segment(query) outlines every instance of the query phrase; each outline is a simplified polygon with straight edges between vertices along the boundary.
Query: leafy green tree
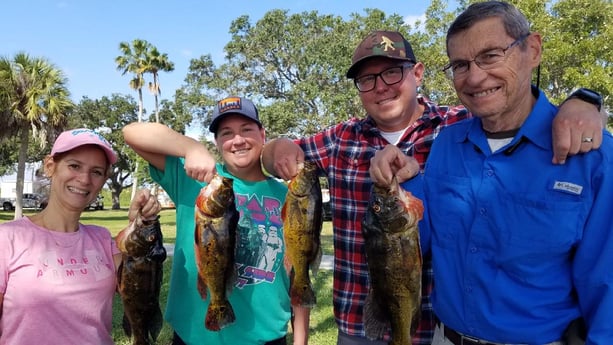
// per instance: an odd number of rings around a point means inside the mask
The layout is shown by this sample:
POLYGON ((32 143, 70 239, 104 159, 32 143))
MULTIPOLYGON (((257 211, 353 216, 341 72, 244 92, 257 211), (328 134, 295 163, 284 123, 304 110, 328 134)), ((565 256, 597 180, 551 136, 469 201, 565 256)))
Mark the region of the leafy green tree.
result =
POLYGON ((4 107, 2 111, 2 121, 0 125, 4 130, 0 132, 0 136, 10 136, 19 146, 17 170, 16 201, 15 219, 22 217, 22 203, 25 168, 31 138, 43 147, 48 140, 48 138, 62 129, 66 122, 66 118, 73 106, 66 84, 67 80, 61 70, 44 58, 34 58, 25 53, 19 52, 13 58, 5 57, 0 59, 0 93, 1 103, 4 107))
POLYGON ((225 64, 215 67, 208 55, 192 61, 182 94, 187 96, 182 100, 188 103, 205 127, 211 122, 209 115, 214 101, 230 94, 244 95, 251 98, 259 104, 262 119, 266 124, 270 138, 280 135, 295 136, 313 133, 339 121, 363 114, 352 83, 344 77, 355 46, 368 31, 382 27, 395 29, 401 26, 402 18, 397 15, 386 17, 380 10, 368 10, 368 16, 350 23, 345 22, 340 16, 320 15, 315 11, 291 15, 283 10, 271 10, 253 26, 246 15, 233 21, 230 28, 231 40, 225 47, 226 55, 225 64))
MULTIPOLYGON (((370 30, 400 30, 411 43, 418 59, 426 65, 425 80, 419 91, 439 104, 459 104, 451 82, 441 70, 447 63, 445 41, 447 28, 460 11, 473 1, 459 0, 456 8, 450 10, 447 0, 432 0, 422 22, 407 23, 397 14, 388 15, 377 9, 366 9, 361 13, 354 13, 346 20, 337 16, 319 14, 315 11, 290 14, 283 10, 271 10, 255 23, 251 22, 249 16, 240 16, 232 22, 229 31, 232 37, 224 49, 226 54, 222 65, 216 66, 208 55, 192 60, 184 84, 174 100, 206 127, 211 122, 210 115, 214 101, 230 94, 240 94, 251 98, 258 104, 270 138, 281 135, 293 137, 308 135, 328 126, 351 117, 361 117, 365 115, 354 87, 345 77, 355 47, 370 30)), ((575 87, 584 86, 596 89, 604 95, 606 108, 611 110, 612 77, 611 21, 613 14, 612 2, 604 0, 512 0, 533 23, 533 29, 544 34, 544 54, 540 74, 540 85, 554 102, 561 102, 575 87)))
POLYGON ((18 144, 14 138, 5 138, 0 140, 0 176, 12 173, 14 169, 14 165, 18 160, 17 150, 18 144))
POLYGON ((432 100, 440 104, 455 105, 459 104, 459 100, 456 95, 451 81, 442 70, 448 62, 446 51, 445 41, 447 29, 452 20, 456 17, 457 13, 453 11, 447 11, 448 5, 446 1, 440 0, 432 0, 427 9, 424 22, 418 21, 410 29, 407 38, 412 45, 418 61, 421 61, 425 66, 424 79, 419 92, 425 95, 432 100))
POLYGON ((138 161, 138 157, 125 143, 121 130, 125 125, 138 120, 138 105, 134 99, 130 96, 118 94, 113 94, 109 97, 105 96, 100 99, 94 100, 84 97, 76 106, 70 120, 70 127, 82 127, 91 128, 101 132, 110 143, 118 156, 118 162, 114 164, 112 173, 110 177, 107 181, 107 186, 111 192, 112 198, 112 209, 118 209, 121 207, 120 202, 120 195, 123 190, 132 186, 133 178, 130 178, 135 170, 135 166, 138 161))
POLYGON ((613 109, 613 101, 610 97, 613 93, 613 25, 613 2, 605 0, 558 0, 554 1, 530 0, 514 0, 510 2, 517 6, 532 23, 532 30, 541 33, 543 38, 543 55, 540 73, 540 85, 554 103, 560 103, 575 89, 581 86, 589 87, 601 93, 605 99, 605 106, 609 109, 613 109))

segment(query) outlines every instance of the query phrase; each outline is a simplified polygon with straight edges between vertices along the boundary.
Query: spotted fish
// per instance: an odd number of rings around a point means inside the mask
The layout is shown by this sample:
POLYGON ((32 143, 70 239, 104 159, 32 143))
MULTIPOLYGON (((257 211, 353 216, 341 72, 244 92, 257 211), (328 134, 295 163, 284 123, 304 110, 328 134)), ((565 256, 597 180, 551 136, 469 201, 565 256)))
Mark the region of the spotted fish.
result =
POLYGON ((164 247, 159 217, 152 219, 143 219, 139 213, 134 221, 117 235, 116 243, 122 254, 122 261, 117 271, 118 285, 118 291, 124 307, 123 325, 124 331, 133 341, 133 345, 146 345, 155 343, 163 324, 163 320, 159 302, 163 273, 163 263, 166 258, 166 251, 164 247))
POLYGON ((320 265, 322 254, 320 242, 320 235, 323 221, 322 194, 316 164, 305 161, 298 174, 290 181, 286 198, 282 211, 284 241, 286 246, 286 260, 290 268, 290 290, 291 304, 296 306, 313 307, 316 303, 316 296, 312 287, 309 269, 315 275, 320 265))
POLYGON ((362 229, 365 241, 365 248, 370 280, 370 287, 364 307, 363 320, 366 334, 369 339, 381 339, 391 327, 391 345, 411 345, 411 335, 416 330, 420 314, 422 258, 419 237, 418 222, 423 217, 423 203, 409 192, 402 190, 395 179, 390 188, 373 185, 366 214, 362 221, 362 229))
POLYGON ((229 294, 236 281, 235 256, 236 236, 239 214, 235 206, 235 198, 233 190, 233 180, 216 174, 209 184, 201 189, 196 201, 195 212, 195 246, 196 262, 198 269, 198 290, 203 300, 210 299, 205 319, 205 328, 214 331, 218 331, 234 322, 235 318, 234 311, 228 299, 229 294))

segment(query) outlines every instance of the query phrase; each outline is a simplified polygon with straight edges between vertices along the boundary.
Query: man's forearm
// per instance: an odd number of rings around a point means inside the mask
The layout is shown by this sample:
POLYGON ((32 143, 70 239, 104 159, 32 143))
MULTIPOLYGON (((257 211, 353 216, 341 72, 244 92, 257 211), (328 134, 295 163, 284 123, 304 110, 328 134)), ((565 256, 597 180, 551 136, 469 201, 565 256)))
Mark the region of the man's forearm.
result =
POLYGON ((279 176, 274 166, 274 162, 275 152, 277 148, 281 145, 290 143, 294 144, 289 139, 283 138, 278 138, 272 140, 265 144, 262 150, 261 158, 261 162, 264 173, 278 177, 279 176))

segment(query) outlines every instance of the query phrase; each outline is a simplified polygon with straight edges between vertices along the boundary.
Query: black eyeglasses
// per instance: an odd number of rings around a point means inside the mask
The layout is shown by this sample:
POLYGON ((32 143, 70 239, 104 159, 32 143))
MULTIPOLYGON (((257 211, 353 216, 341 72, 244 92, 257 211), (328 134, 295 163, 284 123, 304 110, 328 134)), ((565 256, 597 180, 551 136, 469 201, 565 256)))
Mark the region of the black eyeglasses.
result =
POLYGON ((464 76, 469 71, 471 62, 474 62, 476 66, 483 70, 491 69, 506 61, 507 56, 506 52, 510 49, 518 45, 527 38, 531 34, 525 34, 510 44, 505 48, 498 48, 489 50, 478 55, 473 60, 459 60, 451 62, 443 68, 443 71, 449 73, 451 78, 456 78, 464 76))
POLYGON ((405 68, 410 68, 414 67, 414 64, 404 64, 404 65, 392 67, 384 70, 382 72, 375 74, 369 74, 358 77, 354 79, 354 83, 357 89, 361 92, 367 92, 372 90, 376 87, 377 77, 380 77, 385 84, 389 86, 396 84, 403 80, 403 74, 405 68))

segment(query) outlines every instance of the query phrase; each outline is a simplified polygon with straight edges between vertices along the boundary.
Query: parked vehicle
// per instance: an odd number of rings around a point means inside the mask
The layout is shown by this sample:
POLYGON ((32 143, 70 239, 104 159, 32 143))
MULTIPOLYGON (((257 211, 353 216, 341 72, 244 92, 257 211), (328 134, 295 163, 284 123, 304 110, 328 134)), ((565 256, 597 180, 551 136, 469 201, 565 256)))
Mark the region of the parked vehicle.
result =
POLYGON ((86 209, 97 210, 103 210, 104 208, 104 201, 102 196, 100 195, 98 195, 88 206, 86 209))
MULTIPOLYGON (((94 210, 102 210, 104 209, 104 205, 103 196, 99 195, 84 209, 89 210, 89 209, 94 210)), ((40 204, 40 208, 43 209, 47 206, 48 202, 48 198, 44 197, 40 204)))
POLYGON ((9 211, 13 209, 14 207, 14 202, 9 199, 5 198, 0 198, 0 201, 2 205, 3 210, 5 211, 9 211))
MULTIPOLYGON (((25 209, 36 209, 41 208, 41 204, 44 199, 42 195, 35 193, 24 193, 22 200, 22 207, 25 209)), ((3 210, 8 211, 14 210, 15 208, 16 198, 6 198, 1 200, 3 210)))

